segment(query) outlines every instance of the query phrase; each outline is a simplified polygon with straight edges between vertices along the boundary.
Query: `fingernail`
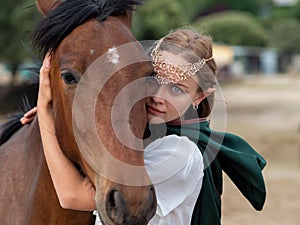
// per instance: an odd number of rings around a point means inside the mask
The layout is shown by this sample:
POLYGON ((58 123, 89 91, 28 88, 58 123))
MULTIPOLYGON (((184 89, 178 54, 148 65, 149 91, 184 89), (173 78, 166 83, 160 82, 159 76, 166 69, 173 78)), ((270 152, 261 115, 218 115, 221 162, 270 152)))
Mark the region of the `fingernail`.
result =
POLYGON ((50 68, 50 59, 48 58, 47 57, 44 63, 44 65, 46 68, 50 68))

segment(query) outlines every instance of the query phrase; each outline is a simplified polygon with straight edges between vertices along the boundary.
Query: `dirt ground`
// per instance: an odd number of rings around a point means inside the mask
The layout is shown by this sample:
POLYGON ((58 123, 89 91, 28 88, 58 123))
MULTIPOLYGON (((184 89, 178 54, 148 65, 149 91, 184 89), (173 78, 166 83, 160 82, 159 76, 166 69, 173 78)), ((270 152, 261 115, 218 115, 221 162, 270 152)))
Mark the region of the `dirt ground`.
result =
POLYGON ((223 85, 221 89, 225 98, 227 117, 226 130, 238 134, 248 140, 267 161, 267 165, 264 171, 267 190, 267 197, 264 209, 260 212, 255 211, 237 189, 225 175, 224 190, 222 199, 223 203, 223 213, 222 217, 223 225, 300 225, 300 113, 300 77, 290 77, 286 76, 272 77, 258 77, 253 76, 246 80, 227 85, 223 85))

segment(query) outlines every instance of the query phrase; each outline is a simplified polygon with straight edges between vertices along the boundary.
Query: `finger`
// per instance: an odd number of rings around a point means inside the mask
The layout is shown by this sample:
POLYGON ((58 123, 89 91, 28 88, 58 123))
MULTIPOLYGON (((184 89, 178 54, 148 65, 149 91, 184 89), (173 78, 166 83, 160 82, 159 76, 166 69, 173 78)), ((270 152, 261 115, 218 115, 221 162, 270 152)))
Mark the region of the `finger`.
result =
POLYGON ((49 53, 47 53, 44 59, 43 64, 46 68, 50 68, 51 56, 51 54, 49 53))
POLYGON ((20 119, 20 121, 23 125, 28 124, 32 122, 34 117, 29 118, 23 117, 20 119))
POLYGON ((25 118, 23 116, 20 120, 20 121, 22 125, 27 124, 25 122, 25 118))
POLYGON ((49 104, 52 100, 51 90, 50 83, 50 67, 51 55, 49 54, 47 54, 44 59, 43 64, 40 70, 40 80, 38 100, 38 106, 44 105, 45 106, 49 104))
POLYGON ((50 70, 50 66, 51 56, 48 54, 47 54, 44 59, 43 64, 40 70, 40 84, 43 85, 50 85, 50 80, 49 76, 50 70))
POLYGON ((29 111, 24 114, 24 117, 31 117, 35 115, 37 111, 37 107, 32 108, 30 111, 29 111))

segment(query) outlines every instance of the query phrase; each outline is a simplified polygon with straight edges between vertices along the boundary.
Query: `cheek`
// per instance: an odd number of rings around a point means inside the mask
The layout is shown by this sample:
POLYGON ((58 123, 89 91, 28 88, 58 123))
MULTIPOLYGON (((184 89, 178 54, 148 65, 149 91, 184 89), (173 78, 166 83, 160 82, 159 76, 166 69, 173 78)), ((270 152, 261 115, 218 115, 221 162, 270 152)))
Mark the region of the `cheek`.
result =
POLYGON ((168 104, 168 110, 169 116, 178 117, 182 116, 186 111, 189 106, 189 104, 187 104, 187 101, 178 101, 173 104, 172 105, 169 101, 168 104))
POLYGON ((170 98, 166 100, 169 101, 173 108, 174 108, 178 111, 181 112, 187 109, 192 103, 190 96, 186 95, 184 96, 183 96, 175 98, 170 98))

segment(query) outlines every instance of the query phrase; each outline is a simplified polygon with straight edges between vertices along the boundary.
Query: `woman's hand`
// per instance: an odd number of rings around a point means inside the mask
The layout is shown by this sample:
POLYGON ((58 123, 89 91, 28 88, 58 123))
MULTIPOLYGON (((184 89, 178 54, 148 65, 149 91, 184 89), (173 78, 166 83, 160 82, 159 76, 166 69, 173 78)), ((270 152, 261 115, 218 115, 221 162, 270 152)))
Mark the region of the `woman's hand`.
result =
POLYGON ((51 56, 47 54, 43 62, 43 64, 40 70, 40 76, 39 89, 37 105, 37 113, 38 115, 41 132, 48 132, 52 134, 55 134, 55 129, 52 111, 53 106, 52 103, 52 98, 50 82, 50 66, 51 56))
POLYGON ((49 108, 51 109, 52 107, 51 102, 52 104, 52 98, 50 84, 50 68, 51 56, 47 54, 43 62, 43 64, 40 70, 40 77, 39 88, 38 99, 37 104, 40 109, 46 110, 49 108))
POLYGON ((37 107, 35 107, 33 108, 29 111, 23 115, 23 116, 20 120, 20 121, 23 125, 28 124, 30 124, 33 120, 37 112, 37 107))

